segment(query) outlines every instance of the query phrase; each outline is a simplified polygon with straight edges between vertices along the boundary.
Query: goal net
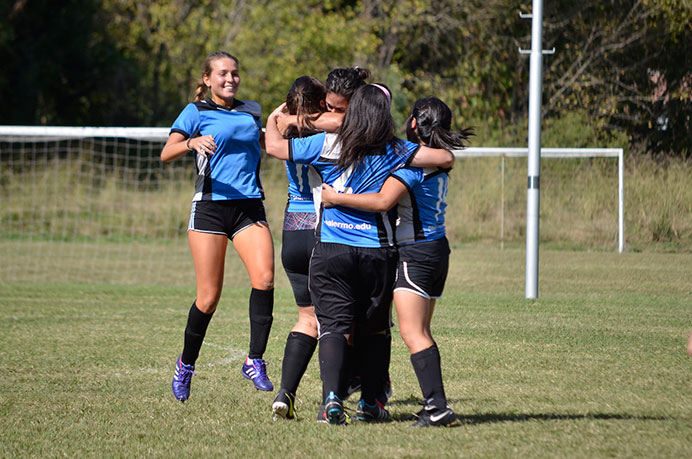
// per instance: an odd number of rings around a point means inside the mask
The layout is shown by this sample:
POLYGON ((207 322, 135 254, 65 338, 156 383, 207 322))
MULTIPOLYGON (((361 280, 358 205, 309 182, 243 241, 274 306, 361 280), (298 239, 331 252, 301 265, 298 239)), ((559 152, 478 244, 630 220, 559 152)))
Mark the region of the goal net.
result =
POLYGON ((168 128, 56 128, 3 126, 0 131, 0 245, 3 260, 0 264, 0 282, 12 281, 133 284, 194 284, 194 274, 185 236, 195 170, 186 160, 163 164, 158 157, 168 135, 168 128))
MULTIPOLYGON (((190 157, 167 163, 160 162, 160 153, 169 133, 168 128, 77 128, 0 126, 0 282, 108 283, 113 284, 195 286, 194 270, 186 238, 186 231, 194 185, 195 168, 190 157)), ((527 149, 469 148, 455 153, 460 159, 452 173, 447 224, 450 240, 495 240, 503 248, 505 239, 516 247, 524 240, 526 174, 523 161, 527 149), (505 173, 505 158, 514 163, 505 173), (499 167, 495 169, 488 157, 495 157, 499 167)), ((602 156, 618 158, 617 186, 610 178, 593 186, 590 181, 600 167, 583 169, 577 184, 571 170, 569 179, 547 175, 545 201, 548 212, 541 216, 542 231, 552 241, 596 238, 608 250, 616 240, 620 252, 624 245, 622 193, 623 172, 622 149, 543 149, 542 157, 587 158, 602 156), (594 210, 579 211, 588 207, 579 200, 586 190, 597 205, 594 210), (568 182, 569 193, 562 197, 555 185, 568 182), (568 209, 558 220, 556 209, 568 209)), ((265 161, 262 167, 263 182, 268 190, 265 206, 275 239, 279 238, 285 200, 285 173, 279 161, 265 161)), ((225 286, 247 286, 247 275, 241 263, 231 248, 226 260, 225 286)), ((277 285, 286 283, 277 268, 277 285)))

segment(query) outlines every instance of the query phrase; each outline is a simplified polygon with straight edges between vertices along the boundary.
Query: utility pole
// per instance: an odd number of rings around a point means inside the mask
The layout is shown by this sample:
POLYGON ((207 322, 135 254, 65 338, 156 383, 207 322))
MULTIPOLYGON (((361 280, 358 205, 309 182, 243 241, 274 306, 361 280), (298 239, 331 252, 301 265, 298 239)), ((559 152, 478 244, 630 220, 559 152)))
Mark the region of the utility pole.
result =
MULTIPOLYGON (((542 81, 542 54, 553 54, 555 50, 549 51, 542 51, 542 32, 543 0, 533 0, 532 13, 528 15, 520 14, 520 18, 532 18, 532 34, 530 56, 529 108, 528 157, 528 165, 526 241, 526 281, 525 298, 534 299, 538 297, 539 223, 540 217, 540 167, 541 133, 542 81)), ((519 53, 528 54, 525 50, 520 49, 519 53)))

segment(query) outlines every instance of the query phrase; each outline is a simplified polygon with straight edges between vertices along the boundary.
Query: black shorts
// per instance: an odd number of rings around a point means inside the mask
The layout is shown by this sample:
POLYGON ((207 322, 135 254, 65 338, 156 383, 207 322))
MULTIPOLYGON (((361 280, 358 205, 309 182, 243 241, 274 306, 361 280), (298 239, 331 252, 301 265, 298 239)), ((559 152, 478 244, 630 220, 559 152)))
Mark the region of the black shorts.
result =
POLYGON ((399 247, 399 263, 397 269, 397 276, 394 290, 405 290, 410 291, 426 298, 441 298, 448 272, 450 251, 447 237, 436 240, 403 246, 399 247))
POLYGON ((193 231, 225 235, 232 240, 235 235, 244 229, 258 223, 266 223, 266 213, 261 199, 249 199, 214 201, 193 201, 188 229, 193 231))
POLYGON ((284 269, 291 285, 297 306, 309 306, 313 304, 308 287, 310 261, 311 253, 316 241, 314 228, 313 229, 297 230, 292 231, 284 230, 282 234, 282 241, 281 258, 284 269))
POLYGON ((310 289, 321 334, 330 333, 346 334, 352 332, 354 325, 367 334, 389 329, 390 325, 390 312, 397 258, 396 248, 369 248, 355 247, 339 244, 318 242, 315 246, 310 265, 310 289))

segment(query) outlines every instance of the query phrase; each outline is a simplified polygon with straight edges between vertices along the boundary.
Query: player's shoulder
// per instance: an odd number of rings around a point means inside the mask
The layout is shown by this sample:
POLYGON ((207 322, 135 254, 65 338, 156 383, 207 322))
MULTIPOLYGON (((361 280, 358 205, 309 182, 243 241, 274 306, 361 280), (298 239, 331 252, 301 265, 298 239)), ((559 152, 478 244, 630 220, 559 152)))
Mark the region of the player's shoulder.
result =
POLYGON ((258 118, 262 115, 261 105, 257 101, 245 100, 239 100, 237 99, 232 111, 251 114, 253 116, 258 118))
POLYGON ((394 170, 391 174, 397 177, 403 179, 408 182, 413 181, 420 181, 424 180, 424 170, 420 168, 411 166, 406 166, 402 165, 394 170))

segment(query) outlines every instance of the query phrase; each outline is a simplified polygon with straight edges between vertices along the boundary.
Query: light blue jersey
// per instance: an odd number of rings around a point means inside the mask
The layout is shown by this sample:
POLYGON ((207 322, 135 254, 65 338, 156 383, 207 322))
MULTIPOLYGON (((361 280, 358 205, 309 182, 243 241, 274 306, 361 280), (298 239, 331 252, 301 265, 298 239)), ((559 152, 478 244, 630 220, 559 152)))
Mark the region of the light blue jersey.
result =
MULTIPOLYGON (((337 135, 321 133, 313 136, 289 140, 289 159, 299 164, 311 164, 320 174, 324 182, 335 188, 337 192, 356 193, 369 193, 379 191, 387 176, 394 170, 408 164, 419 149, 419 145, 408 141, 399 141, 400 149, 388 145, 385 152, 366 156, 363 161, 344 170, 338 168, 336 164, 340 153, 340 148, 336 141, 337 135)), ((320 242, 336 243, 359 247, 388 247, 394 245, 393 223, 386 213, 373 213, 341 206, 320 209, 321 214, 317 229, 317 235, 320 242)))
POLYGON ((448 187, 448 175, 447 170, 436 168, 423 168, 407 167, 395 171, 392 176, 406 186, 408 193, 402 197, 393 211, 396 216, 396 240, 399 245, 405 245, 439 239, 445 236, 445 223, 446 199, 448 187))
POLYGON ((261 127, 261 108, 257 102, 236 100, 230 110, 215 103, 210 99, 189 104, 185 107, 173 124, 170 132, 178 132, 186 138, 208 135, 212 135, 217 146, 216 152, 208 158, 195 152, 194 156, 197 170, 196 191, 192 201, 225 200, 259 198, 264 198, 259 175, 261 146, 259 142, 261 127))

